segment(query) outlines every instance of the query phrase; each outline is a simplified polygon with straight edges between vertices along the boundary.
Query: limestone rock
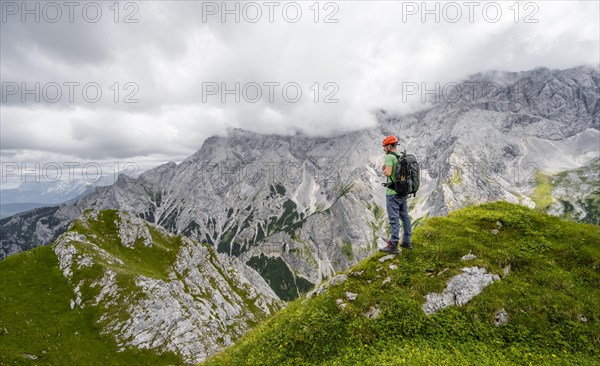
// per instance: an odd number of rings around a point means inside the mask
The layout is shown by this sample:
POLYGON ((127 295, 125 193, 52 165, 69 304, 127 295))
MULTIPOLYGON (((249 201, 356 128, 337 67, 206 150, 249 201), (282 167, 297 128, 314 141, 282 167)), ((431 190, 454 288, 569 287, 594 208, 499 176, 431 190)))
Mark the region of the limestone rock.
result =
POLYGON ((341 299, 337 299, 336 302, 337 306, 342 310, 344 310, 347 306, 347 304, 341 299))
POLYGON ((473 298, 483 291, 484 288, 501 278, 497 275, 488 273, 485 268, 473 267, 468 268, 463 268, 463 273, 455 276, 450 279, 445 290, 441 293, 430 293, 425 296, 426 301, 423 307, 423 311, 427 314, 432 314, 448 306, 460 306, 464 305, 473 298))
POLYGON ((390 259, 396 258, 395 257, 395 255, 391 254, 385 256, 380 258, 379 261, 380 262, 382 263, 390 259))
POLYGON ((503 325, 507 324, 509 320, 509 316, 505 309, 500 309, 502 310, 497 311, 495 315, 494 324, 497 326, 503 325))
POLYGON ((374 305, 365 313, 363 315, 368 318, 371 319, 375 319, 379 317, 381 313, 381 309, 380 308, 378 305, 374 305))
POLYGON ((469 251, 470 252, 466 255, 460 258, 461 261, 465 261, 472 260, 477 258, 477 256, 473 254, 469 251))
POLYGON ((138 238, 141 239, 144 246, 152 246, 152 238, 147 226, 142 223, 145 221, 138 217, 133 216, 118 212, 118 219, 115 223, 118 228, 122 245, 126 247, 132 248, 138 238))

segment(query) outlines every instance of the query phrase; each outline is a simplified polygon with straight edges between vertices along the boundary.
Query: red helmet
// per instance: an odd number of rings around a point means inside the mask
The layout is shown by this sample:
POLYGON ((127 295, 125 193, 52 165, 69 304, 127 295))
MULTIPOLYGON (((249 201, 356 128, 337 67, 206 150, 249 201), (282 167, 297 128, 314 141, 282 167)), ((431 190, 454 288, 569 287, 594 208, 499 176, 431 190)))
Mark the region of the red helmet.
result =
POLYGON ((388 135, 384 140, 383 139, 382 146, 384 146, 392 144, 397 144, 399 140, 398 140, 396 136, 392 135, 388 135))

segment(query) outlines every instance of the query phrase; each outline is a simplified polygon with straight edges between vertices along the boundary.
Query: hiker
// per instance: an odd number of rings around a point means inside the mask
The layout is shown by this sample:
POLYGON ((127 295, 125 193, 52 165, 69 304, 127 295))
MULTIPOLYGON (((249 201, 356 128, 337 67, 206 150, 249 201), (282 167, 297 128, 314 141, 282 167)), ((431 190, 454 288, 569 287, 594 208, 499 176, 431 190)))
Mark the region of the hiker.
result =
POLYGON ((412 249, 411 239, 412 233, 411 223, 408 211, 408 195, 399 195, 393 188, 394 177, 396 177, 396 170, 398 166, 398 161, 397 148, 398 140, 396 136, 390 135, 385 138, 382 144, 385 154, 385 163, 382 167, 382 171, 387 178, 386 197, 386 205, 389 221, 391 228, 391 236, 386 247, 379 249, 380 252, 395 254, 399 253, 398 247, 400 226, 399 223, 399 217, 402 222, 403 230, 403 236, 400 246, 409 250, 412 249))

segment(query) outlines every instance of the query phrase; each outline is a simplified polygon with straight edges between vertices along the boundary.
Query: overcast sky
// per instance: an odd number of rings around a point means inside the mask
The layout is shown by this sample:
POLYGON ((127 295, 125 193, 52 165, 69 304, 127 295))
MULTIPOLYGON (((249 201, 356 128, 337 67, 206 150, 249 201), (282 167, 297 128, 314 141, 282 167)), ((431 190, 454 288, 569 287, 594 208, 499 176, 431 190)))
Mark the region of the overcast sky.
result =
POLYGON ((27 2, 25 10, 21 1, 2 1, 1 54, 2 103, 1 108, 1 162, 137 162, 143 169, 168 161, 180 161, 200 148, 207 136, 227 134, 227 128, 238 127, 261 133, 331 135, 374 125, 373 111, 379 108, 406 113, 422 107, 418 96, 403 101, 403 84, 414 83, 429 85, 458 81, 477 72, 491 70, 523 71, 539 66, 558 68, 600 64, 600 14, 599 1, 566 1, 428 2, 425 10, 422 2, 392 1, 276 2, 228 2, 229 15, 219 2, 183 1, 157 1, 105 2, 27 2), (239 82, 239 104, 234 92, 224 95, 222 85, 233 91, 239 82))

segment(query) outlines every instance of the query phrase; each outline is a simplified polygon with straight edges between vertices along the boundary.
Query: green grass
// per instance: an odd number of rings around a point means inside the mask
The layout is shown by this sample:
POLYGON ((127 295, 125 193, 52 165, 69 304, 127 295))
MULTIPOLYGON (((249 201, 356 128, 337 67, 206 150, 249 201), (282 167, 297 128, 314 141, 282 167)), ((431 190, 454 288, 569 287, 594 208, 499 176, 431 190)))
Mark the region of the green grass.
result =
POLYGON ((542 210, 546 210, 552 203, 552 191, 554 187, 551 183, 551 177, 545 174, 540 171, 536 171, 535 175, 536 185, 535 189, 530 198, 534 201, 536 209, 542 210))
POLYGON ((354 258, 354 254, 352 248, 352 244, 349 242, 343 241, 342 248, 341 246, 342 252, 342 253, 344 256, 348 261, 352 261, 354 258))
POLYGON ((310 300, 298 299, 247 335, 241 342, 206 361, 205 365, 471 365, 597 365, 600 352, 600 227, 565 221, 522 206, 499 202, 458 210, 443 218, 431 218, 413 232, 415 249, 380 264, 381 254, 375 254, 347 271, 349 280, 310 300), (443 291, 448 280, 467 266, 479 266, 499 275, 510 265, 510 273, 500 281, 493 284, 463 307, 449 307, 429 317, 421 310, 426 293, 443 291), (495 312, 504 308, 510 316, 509 324, 501 326, 494 325, 495 312), (362 315, 373 306, 381 308, 381 315, 376 319, 369 319, 362 315), (479 257, 467 263, 459 259, 470 251, 479 257), (359 294, 353 303, 345 300, 345 291, 359 294), (335 299, 344 299, 348 306, 341 311, 335 299), (497 228, 498 221, 502 224, 496 236, 490 231, 497 228), (399 267, 394 270, 388 268, 391 263, 399 267), (389 275, 391 282, 382 284, 389 275))
MULTIPOLYGON (((71 230, 84 235, 104 250, 123 261, 123 266, 116 263, 110 264, 100 258, 96 260, 104 267, 110 268, 121 274, 130 275, 141 275, 152 278, 168 280, 168 269, 174 262, 181 243, 180 237, 166 235, 152 227, 148 226, 153 242, 152 246, 146 248, 141 241, 136 242, 133 248, 122 246, 115 221, 119 220, 116 210, 99 211, 97 219, 88 217, 85 223, 80 220, 74 221, 71 230)), ((84 253, 96 253, 85 244, 79 245, 75 244, 78 250, 84 253)))
POLYGON ((49 245, 8 257, 0 263, 0 364, 5 365, 180 365, 180 359, 171 353, 160 355, 148 350, 126 349, 121 352, 112 337, 101 335, 95 321, 98 315, 95 308, 70 309, 70 299, 74 298, 73 291, 58 268, 58 261, 49 245), (36 360, 27 359, 28 355, 36 356, 36 360))
POLYGON ((456 168, 453 174, 450 179, 450 183, 453 185, 460 185, 462 182, 462 178, 460 168, 456 168))

